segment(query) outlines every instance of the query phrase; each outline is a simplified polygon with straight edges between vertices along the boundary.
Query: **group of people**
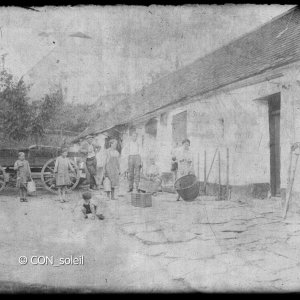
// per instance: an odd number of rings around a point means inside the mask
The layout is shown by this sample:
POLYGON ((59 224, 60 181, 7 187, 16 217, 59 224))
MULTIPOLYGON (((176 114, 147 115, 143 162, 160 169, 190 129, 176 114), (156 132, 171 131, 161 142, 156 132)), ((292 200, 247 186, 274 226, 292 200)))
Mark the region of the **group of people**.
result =
MULTIPOLYGON (((81 147, 80 151, 86 155, 86 165, 90 178, 90 190, 98 190, 102 185, 104 190, 107 194, 107 197, 112 200, 116 199, 115 194, 115 190, 119 187, 121 171, 120 163, 121 155, 118 150, 118 142, 115 138, 110 140, 108 149, 101 151, 101 147, 94 144, 93 136, 88 136, 81 147)), ((138 192, 149 192, 156 194, 160 189, 162 180, 161 179, 159 170, 155 162, 155 157, 150 157, 150 166, 143 168, 143 165, 141 155, 141 148, 137 140, 137 133, 135 132, 131 135, 131 140, 122 148, 122 156, 128 159, 127 173, 128 183, 128 192, 132 192, 134 190, 138 192)))
MULTIPOLYGON (((115 194, 115 190, 119 187, 121 171, 120 164, 120 152, 117 150, 118 146, 118 141, 114 139, 109 140, 109 147, 100 153, 101 148, 93 143, 94 140, 92 136, 88 136, 85 143, 81 146, 80 151, 84 154, 86 166, 90 176, 90 190, 97 190, 102 186, 107 195, 107 198, 112 200, 116 199, 115 194)), ((127 156, 128 160, 127 176, 128 180, 128 193, 134 190, 138 192, 148 192, 154 194, 161 190, 161 185, 162 181, 159 169, 155 162, 155 158, 151 156, 149 166, 141 171, 143 166, 141 155, 141 149, 137 139, 137 133, 133 132, 130 142, 126 144, 122 150, 122 155, 127 156)), ((65 194, 68 187, 71 183, 69 172, 75 171, 68 157, 68 149, 64 148, 55 163, 54 171, 60 202, 66 202, 65 194)), ((184 138, 180 150, 173 152, 171 172, 174 172, 175 180, 183 176, 190 174, 194 174, 194 167, 192 154, 190 150, 190 140, 184 138)), ((17 186, 19 189, 21 202, 27 202, 27 185, 32 179, 29 163, 25 158, 25 154, 20 151, 18 159, 15 163, 14 168, 17 172, 17 186)), ((91 212, 93 216, 97 216, 101 219, 103 216, 96 213, 96 207, 92 206, 88 209, 89 202, 92 197, 90 192, 83 193, 83 203, 80 204, 84 217, 91 212)), ((176 200, 180 201, 180 195, 176 200)))
MULTIPOLYGON (((90 136, 87 137, 87 142, 83 147, 84 151, 87 155, 86 163, 91 179, 91 189, 95 189, 98 180, 98 185, 103 183, 104 190, 107 192, 108 197, 115 200, 115 190, 119 185, 119 177, 121 173, 120 168, 120 154, 117 150, 118 142, 114 138, 110 142, 110 146, 105 153, 100 156, 104 162, 97 167, 97 151, 98 153, 97 147, 93 146, 93 138, 90 136), (103 156, 106 158, 103 160, 103 156)), ((127 157, 128 161, 127 172, 128 176, 128 192, 132 192, 134 189, 138 192, 148 192, 155 195, 161 188, 162 180, 160 172, 153 156, 149 159, 150 164, 144 167, 141 155, 141 148, 137 139, 138 135, 135 131, 131 136, 131 140, 126 144, 122 150, 122 156, 127 157)), ((175 180, 183 176, 190 174, 195 174, 194 167, 193 156, 190 150, 190 140, 185 138, 182 142, 182 147, 172 152, 172 165, 171 170, 174 174, 175 180)), ((176 200, 180 201, 180 195, 176 200)))

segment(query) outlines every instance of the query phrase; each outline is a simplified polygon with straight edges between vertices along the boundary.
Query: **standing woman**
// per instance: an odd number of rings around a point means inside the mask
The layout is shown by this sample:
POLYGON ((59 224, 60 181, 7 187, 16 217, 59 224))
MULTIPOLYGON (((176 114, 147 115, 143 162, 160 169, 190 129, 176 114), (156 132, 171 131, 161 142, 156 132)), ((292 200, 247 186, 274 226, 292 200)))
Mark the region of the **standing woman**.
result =
POLYGON ((18 171, 17 172, 17 185, 15 185, 19 188, 20 198, 20 202, 28 202, 27 198, 27 184, 29 180, 32 180, 30 166, 29 167, 29 163, 25 158, 25 153, 23 152, 19 152, 18 159, 15 163, 14 166, 14 170, 18 171))
POLYGON ((60 155, 56 160, 55 166, 54 168, 54 172, 56 176, 56 186, 58 187, 59 199, 61 203, 62 203, 66 202, 65 197, 65 193, 68 185, 72 184, 71 183, 69 172, 70 169, 73 173, 75 171, 68 157, 67 158, 68 151, 67 147, 66 148, 62 149, 61 157, 60 155))
MULTIPOLYGON (((185 138, 182 142, 182 147, 176 156, 176 160, 178 163, 178 170, 177 175, 178 173, 178 178, 182 177, 186 175, 193 174, 195 173, 194 170, 193 156, 191 151, 190 150, 190 140, 185 138)), ((180 196, 178 195, 177 201, 181 200, 180 199, 180 196)))
POLYGON ((111 199, 115 201, 115 189, 119 186, 120 166, 120 154, 117 150, 118 143, 116 139, 112 139, 110 142, 110 147, 111 148, 107 149, 106 155, 106 159, 104 168, 105 176, 108 177, 111 183, 111 199))

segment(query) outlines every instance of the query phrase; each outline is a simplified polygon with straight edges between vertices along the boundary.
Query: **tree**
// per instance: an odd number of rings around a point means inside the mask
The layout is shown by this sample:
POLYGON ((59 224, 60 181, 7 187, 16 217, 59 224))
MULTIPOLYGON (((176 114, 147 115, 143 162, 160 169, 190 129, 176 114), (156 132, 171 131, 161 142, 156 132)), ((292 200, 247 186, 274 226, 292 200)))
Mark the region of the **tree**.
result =
MULTIPOLYGON (((80 132, 84 130, 93 122, 99 118, 97 109, 95 105, 64 103, 62 91, 58 88, 45 95, 41 100, 30 102, 28 95, 31 86, 25 84, 22 79, 18 80, 5 70, 0 72, 0 127, 3 131, 4 137, 12 140, 19 141, 24 140, 31 136, 35 138, 37 144, 39 139, 45 135, 45 130, 49 128, 53 129, 80 132)), ((103 117, 107 117, 105 114, 103 117)))
POLYGON ((15 140, 20 140, 25 139, 29 135, 30 113, 29 99, 27 95, 29 87, 24 82, 22 78, 18 81, 10 74, 6 70, 2 70, 0 74, 0 124, 4 131, 4 135, 9 138, 15 140))
POLYGON ((25 139, 32 135, 37 139, 45 134, 45 130, 51 122, 51 120, 55 118, 55 114, 60 110, 63 104, 63 98, 61 90, 59 89, 46 94, 42 100, 31 103, 28 94, 30 86, 25 84, 22 78, 17 81, 13 76, 13 75, 4 70, 0 74, 0 124, 4 132, 4 136, 10 139, 20 141, 25 139))
POLYGON ((54 129, 60 129, 77 132, 81 132, 86 129, 95 118, 97 111, 94 105, 80 104, 64 103, 61 108, 56 114, 54 118, 52 119, 50 127, 54 129))
POLYGON ((29 131, 31 135, 35 136, 37 142, 38 138, 43 136, 45 134, 45 130, 51 123, 51 121, 55 119, 56 115, 61 109, 63 105, 63 98, 61 90, 57 90, 45 95, 42 101, 37 101, 31 104, 31 116, 30 129, 29 131))

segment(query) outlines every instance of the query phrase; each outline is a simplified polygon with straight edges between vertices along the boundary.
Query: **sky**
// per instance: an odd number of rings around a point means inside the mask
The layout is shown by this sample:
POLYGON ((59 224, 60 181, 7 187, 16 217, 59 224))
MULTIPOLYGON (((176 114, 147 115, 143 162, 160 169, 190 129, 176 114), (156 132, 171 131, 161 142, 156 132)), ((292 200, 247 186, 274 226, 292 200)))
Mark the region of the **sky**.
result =
POLYGON ((193 6, 111 6, 39 7, 35 11, 16 7, 0 8, 0 55, 5 54, 5 66, 17 77, 23 76, 29 82, 33 84, 32 95, 37 98, 51 86, 59 83, 63 86, 67 100, 77 103, 93 103, 101 96, 115 94, 130 94, 171 72, 188 64, 269 21, 292 7, 291 5, 195 5, 193 6))

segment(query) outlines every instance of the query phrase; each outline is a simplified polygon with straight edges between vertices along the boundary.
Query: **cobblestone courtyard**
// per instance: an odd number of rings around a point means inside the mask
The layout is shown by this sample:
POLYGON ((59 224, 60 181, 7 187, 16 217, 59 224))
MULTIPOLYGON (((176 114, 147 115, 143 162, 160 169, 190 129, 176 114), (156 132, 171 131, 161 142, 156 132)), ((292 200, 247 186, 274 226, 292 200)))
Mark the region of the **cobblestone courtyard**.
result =
POLYGON ((75 220, 72 210, 81 193, 77 192, 68 196, 70 201, 63 204, 55 201, 55 195, 43 194, 31 197, 29 203, 20 203, 16 197, 9 194, 1 195, 0 230, 1 245, 0 250, 0 287, 2 291, 9 291, 16 283, 19 288, 37 286, 46 290, 52 287, 61 288, 82 288, 81 291, 137 291, 168 292, 179 291, 183 292, 198 291, 210 292, 215 291, 280 291, 298 291, 300 287, 300 218, 298 212, 297 199, 294 199, 286 220, 281 219, 281 204, 279 199, 261 200, 252 199, 229 201, 217 201, 211 197, 201 197, 193 202, 175 201, 176 195, 164 193, 153 198, 153 208, 138 208, 131 206, 129 196, 125 195, 116 201, 101 200, 105 220, 75 220), (56 260, 63 257, 84 255, 84 265, 19 265, 18 258, 22 256, 53 256, 56 260))

